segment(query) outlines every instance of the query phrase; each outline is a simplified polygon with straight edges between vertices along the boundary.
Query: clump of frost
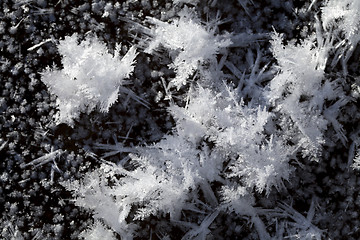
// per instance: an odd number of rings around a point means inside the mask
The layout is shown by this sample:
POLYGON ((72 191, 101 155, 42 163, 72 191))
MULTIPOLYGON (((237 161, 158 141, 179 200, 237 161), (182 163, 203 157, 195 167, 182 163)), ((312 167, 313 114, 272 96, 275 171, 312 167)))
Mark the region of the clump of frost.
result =
MULTIPOLYGON (((223 91, 216 94, 210 89, 200 88, 192 93, 188 105, 184 108, 174 106, 169 108, 177 122, 177 133, 181 136, 194 144, 198 144, 203 139, 207 139, 214 144, 212 152, 216 152, 218 156, 222 156, 223 160, 228 158, 228 178, 237 178, 242 179, 244 185, 251 189, 255 187, 260 192, 266 191, 268 194, 272 187, 281 188, 283 179, 289 179, 291 169, 288 164, 288 159, 294 149, 285 145, 283 141, 280 137, 265 133, 266 124, 272 121, 272 114, 264 108, 260 107, 252 108, 245 105, 242 101, 238 99, 234 90, 226 86, 223 91)), ((221 163, 217 163, 217 165, 209 166, 208 169, 212 169, 221 163)), ((204 166, 208 160, 203 162, 204 166)))
MULTIPOLYGON (((339 57, 343 57, 343 68, 345 66, 355 49, 360 40, 360 1, 354 0, 328 0, 325 5, 322 9, 322 19, 324 28, 334 32, 334 34, 344 34, 347 41, 347 47, 336 54, 338 54, 336 61, 339 57)), ((345 43, 345 41, 341 41, 339 46, 343 46, 345 43)))
POLYGON ((99 221, 95 221, 95 222, 91 228, 86 230, 81 233, 79 237, 83 239, 90 240, 106 239, 107 240, 114 240, 116 239, 112 231, 110 230, 99 221))
POLYGON ((213 58, 219 51, 222 48, 228 47, 231 43, 231 39, 225 36, 215 35, 215 29, 207 28, 201 24, 200 20, 195 16, 193 11, 185 7, 183 10, 179 12, 179 18, 175 19, 170 23, 163 22, 154 18, 148 18, 149 22, 156 27, 150 28, 150 34, 153 38, 149 45, 144 51, 151 54, 156 49, 161 46, 169 50, 174 62, 168 66, 176 71, 176 76, 171 83, 179 89, 183 85, 185 85, 187 80, 195 71, 200 65, 213 58))
POLYGON ((309 37, 299 44, 291 43, 284 45, 280 35, 274 33, 272 43, 272 51, 277 61, 279 73, 271 80, 265 93, 265 95, 271 104, 275 107, 275 111, 280 112, 283 116, 282 127, 288 135, 289 139, 298 145, 302 150, 304 155, 316 159, 320 156, 321 147, 325 140, 323 134, 327 128, 329 123, 333 125, 339 139, 345 143, 346 139, 343 133, 342 126, 337 120, 338 115, 341 107, 345 105, 348 101, 339 85, 339 81, 329 80, 325 79, 325 69, 330 49, 332 48, 332 43, 330 38, 323 39, 320 34, 309 37), (325 101, 331 101, 334 103, 330 106, 326 106, 325 101), (315 39, 319 43, 315 44, 315 39))
POLYGON ((101 42, 95 37, 88 37, 79 44, 77 34, 74 35, 65 37, 65 39, 59 42, 58 48, 61 55, 63 68, 60 70, 55 70, 48 68, 42 73, 42 80, 47 86, 52 94, 57 95, 57 103, 60 111, 57 121, 59 123, 65 123, 73 125, 73 120, 79 117, 80 112, 89 113, 97 107, 102 112, 107 112, 112 104, 117 100, 120 87, 133 71, 135 58, 137 54, 134 47, 130 48, 126 55, 121 60, 118 51, 118 46, 114 55, 110 54, 105 44, 101 42))
MULTIPOLYGON (((194 187, 193 183, 196 176, 190 165, 186 161, 187 159, 175 151, 171 149, 162 154, 160 150, 156 150, 158 154, 139 158, 133 155, 133 161, 138 167, 132 171, 127 170, 120 166, 113 164, 102 164, 100 168, 92 172, 87 174, 81 182, 67 182, 65 185, 68 190, 72 190, 76 196, 76 204, 94 211, 94 218, 103 221, 115 232, 125 239, 129 237, 136 236, 136 230, 139 226, 127 221, 128 217, 134 220, 143 220, 151 215, 156 216, 163 214, 170 213, 170 220, 179 220, 185 202, 189 197, 188 192, 194 187), (138 209, 132 217, 132 212, 134 208, 138 209), (161 157, 161 159, 156 159, 153 157, 161 157), (166 157, 166 153, 172 154, 166 157), (179 160, 178 165, 176 160, 179 160)), ((187 157, 191 153, 186 153, 187 157)))
POLYGON ((353 160, 354 162, 352 166, 354 169, 360 170, 360 150, 358 151, 357 152, 354 159, 353 160))
POLYGON ((196 5, 198 4, 199 0, 173 0, 174 4, 180 4, 185 3, 189 4, 196 5))
POLYGON ((123 237, 133 236, 137 225, 129 224, 126 219, 138 220, 142 221, 149 217, 169 214, 171 221, 179 221, 184 209, 196 212, 201 212, 196 203, 204 201, 200 196, 204 196, 205 202, 209 209, 208 216, 198 230, 190 230, 186 236, 200 234, 199 231, 205 234, 207 227, 217 215, 217 207, 251 217, 260 236, 268 236, 262 222, 253 208, 253 190, 269 193, 272 188, 281 188, 283 180, 288 180, 293 169, 287 164, 292 148, 286 146, 280 137, 266 134, 265 126, 272 116, 265 108, 250 108, 237 99, 233 89, 226 87, 216 95, 212 90, 200 86, 192 91, 189 96, 189 101, 185 108, 173 105, 169 109, 176 122, 176 127, 171 134, 167 135, 160 141, 150 146, 136 148, 136 154, 131 154, 130 168, 110 163, 102 164, 100 168, 86 175, 83 180, 76 182, 65 182, 66 188, 74 193, 77 205, 94 210, 94 219, 101 219, 114 231, 123 237), (223 187, 221 192, 217 192, 211 187, 214 182, 221 183, 223 187), (219 194, 224 199, 223 203, 218 199, 219 194), (247 209, 243 213, 240 209, 247 209))
MULTIPOLYGON (((350 146, 348 160, 349 163, 353 162, 352 163, 352 168, 358 170, 360 170, 360 138, 356 138, 350 146)), ((359 133, 358 131, 357 134, 359 133)))

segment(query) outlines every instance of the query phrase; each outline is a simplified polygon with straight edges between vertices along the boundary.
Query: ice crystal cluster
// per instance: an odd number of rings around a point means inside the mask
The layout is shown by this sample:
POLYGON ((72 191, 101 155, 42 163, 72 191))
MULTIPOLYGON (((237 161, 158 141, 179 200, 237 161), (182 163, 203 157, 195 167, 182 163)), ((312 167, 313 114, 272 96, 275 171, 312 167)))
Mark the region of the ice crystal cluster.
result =
POLYGON ((77 42, 77 34, 70 36, 66 36, 64 40, 60 40, 58 47, 60 53, 62 57, 62 70, 56 70, 47 69, 42 75, 42 81, 48 86, 50 93, 57 96, 60 117, 59 115, 58 123, 64 123, 73 124, 73 119, 78 117, 81 112, 91 112, 94 108, 98 107, 100 111, 107 112, 112 104, 117 100, 120 86, 124 84, 124 78, 127 78, 134 69, 133 63, 136 56, 136 52, 135 48, 131 48, 127 54, 120 60, 117 50, 113 56, 108 53, 107 47, 95 38, 88 38, 79 44, 77 42))
POLYGON ((0 103, 1 122, 0 151, 3 160, 0 169, 1 238, 7 239, 358 239, 360 235, 359 207, 360 133, 359 121, 360 73, 360 0, 311 0, 305 1, 251 0, 217 0, 91 1, 5 1, 1 5, 3 15, 0 19, 1 81, 3 87, 0 103))

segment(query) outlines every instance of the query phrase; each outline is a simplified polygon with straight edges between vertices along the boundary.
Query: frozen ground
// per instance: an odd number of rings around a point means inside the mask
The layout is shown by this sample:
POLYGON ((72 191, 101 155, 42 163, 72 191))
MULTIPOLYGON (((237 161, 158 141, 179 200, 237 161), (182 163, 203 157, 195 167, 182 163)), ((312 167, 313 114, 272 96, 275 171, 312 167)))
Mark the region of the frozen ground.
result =
POLYGON ((0 7, 0 211, 0 239, 360 239, 360 225, 360 155, 359 118, 360 74, 359 70, 360 50, 360 2, 356 0, 215 0, 89 1, 1 0, 0 7))

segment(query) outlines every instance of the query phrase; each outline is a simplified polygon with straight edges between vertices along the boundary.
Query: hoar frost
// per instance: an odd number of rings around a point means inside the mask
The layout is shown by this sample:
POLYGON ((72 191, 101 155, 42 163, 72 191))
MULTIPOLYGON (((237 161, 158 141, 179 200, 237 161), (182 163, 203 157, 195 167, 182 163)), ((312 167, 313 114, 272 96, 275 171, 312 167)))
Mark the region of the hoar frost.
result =
POLYGON ((265 108, 250 108, 238 101, 233 89, 225 87, 221 92, 215 95, 210 89, 205 89, 200 86, 191 93, 188 105, 184 108, 174 105, 169 108, 177 124, 172 134, 166 136, 159 142, 147 147, 137 147, 137 154, 131 154, 131 161, 135 169, 128 170, 122 166, 111 163, 103 164, 99 169, 87 174, 82 181, 63 183, 68 190, 74 191, 77 205, 95 210, 94 218, 104 220, 112 229, 123 237, 131 236, 134 232, 136 225, 130 224, 125 220, 132 216, 136 220, 143 220, 148 217, 169 214, 171 221, 180 221, 182 210, 201 211, 196 203, 201 202, 200 193, 205 197, 205 203, 209 208, 209 220, 218 207, 230 210, 248 209, 240 214, 250 215, 261 237, 267 234, 253 206, 251 195, 254 189, 260 193, 264 192, 268 195, 272 187, 280 189, 283 185, 283 181, 289 179, 292 169, 287 162, 292 152, 291 147, 287 147, 279 136, 267 136, 265 129, 266 123, 271 120, 271 113, 267 112, 265 108), (223 183, 223 189, 217 193, 211 186, 214 182, 223 183), (242 192, 231 199, 230 194, 236 185, 245 186, 237 189, 242 192), (217 195, 223 196, 224 202, 220 202, 217 195), (133 212, 136 205, 137 210, 133 212))
POLYGON ((231 44, 231 40, 225 36, 215 35, 215 29, 205 28, 195 16, 193 12, 187 8, 184 8, 179 14, 179 18, 174 19, 172 23, 163 22, 154 18, 148 18, 149 22, 156 26, 150 29, 150 34, 153 38, 149 45, 145 50, 146 53, 153 53, 153 51, 161 46, 169 50, 172 57, 173 55, 173 63, 168 66, 176 71, 176 76, 171 83, 179 89, 183 85, 185 85, 189 77, 198 69, 200 65, 213 58, 218 53, 221 48, 227 47, 231 44))
POLYGON ((125 56, 121 60, 119 54, 119 45, 117 48, 114 55, 110 54, 105 44, 100 42, 96 37, 88 37, 78 45, 77 35, 66 36, 65 39, 59 42, 58 48, 61 55, 63 68, 60 70, 53 70, 49 68, 42 74, 42 80, 48 87, 50 92, 57 96, 57 103, 60 111, 57 117, 57 122, 73 125, 73 121, 79 117, 80 112, 89 113, 97 107, 102 112, 107 112, 112 104, 117 101, 119 90, 125 78, 128 78, 133 71, 135 58, 137 54, 135 48, 131 47, 125 56))
POLYGON ((322 13, 323 27, 330 31, 334 31, 334 35, 339 35, 342 39, 342 33, 345 37, 346 41, 344 40, 339 42, 338 47, 340 47, 337 52, 332 65, 334 66, 341 57, 342 59, 342 65, 344 69, 344 73, 347 74, 347 69, 346 64, 354 52, 356 47, 360 40, 360 1, 356 0, 330 0, 322 9, 322 13))
MULTIPOLYGON (((326 133, 331 125, 337 138, 346 145, 347 140, 339 120, 340 110, 349 102, 341 85, 343 79, 333 79, 327 75, 328 60, 335 49, 336 58, 348 61, 344 53, 350 54, 352 49, 358 42, 359 4, 354 1, 326 1, 322 11, 323 25, 318 19, 315 33, 301 41, 284 43, 280 34, 272 34, 271 49, 276 64, 262 66, 262 51, 258 45, 255 61, 250 47, 245 59, 252 69, 249 77, 240 71, 226 48, 231 45, 230 34, 218 35, 215 28, 204 24, 186 7, 167 23, 148 16, 147 20, 152 26, 144 31, 151 39, 138 45, 147 45, 144 51, 148 54, 162 54, 161 50, 166 49, 172 62, 168 67, 174 70, 176 76, 170 80, 170 86, 179 89, 189 81, 197 71, 213 81, 199 81, 190 87, 183 105, 170 102, 167 110, 174 120, 175 127, 159 141, 145 146, 127 147, 117 143, 112 148, 107 144, 100 144, 102 150, 113 150, 102 157, 112 156, 119 153, 132 153, 117 164, 103 160, 100 167, 85 174, 81 180, 68 180, 62 183, 75 197, 75 204, 92 210, 95 221, 92 227, 81 234, 85 239, 113 238, 117 232, 124 239, 135 237, 143 223, 153 216, 164 217, 167 222, 186 225, 184 239, 205 236, 210 232, 208 228, 221 211, 248 217, 257 231, 260 239, 271 239, 267 228, 260 218, 261 209, 256 208, 255 192, 269 197, 274 188, 279 190, 285 187, 284 181, 290 181, 295 168, 291 160, 315 159, 323 157, 321 149, 328 139, 326 133), (221 72, 225 65, 240 81, 237 89, 223 81, 226 74, 221 72), (342 42, 336 45, 335 35, 344 32, 350 46, 342 42), (335 21, 339 22, 338 29, 333 32, 328 31, 335 21), (191 217, 200 214, 192 222, 184 216, 189 212, 191 217), (223 55, 219 64, 216 57, 219 53, 223 55), (298 158, 300 151, 304 155, 298 158), (354 13, 352 18, 348 12, 354 13)), ((133 46, 121 60, 117 49, 113 56, 96 37, 88 37, 78 44, 77 34, 60 41, 58 48, 61 55, 63 68, 59 70, 46 69, 41 78, 52 94, 56 95, 60 112, 57 120, 71 125, 81 112, 89 113, 96 108, 105 113, 115 101, 125 81, 133 71, 136 52, 133 46)), ((285 235, 321 238, 322 232, 311 224, 315 211, 313 201, 307 218, 292 210, 290 206, 283 205, 281 215, 275 216, 276 221, 283 216, 294 220, 293 228, 279 230, 279 240, 285 235)), ((244 34, 233 37, 233 48, 248 46, 257 39, 256 35, 244 34)), ((59 150, 36 159, 24 166, 42 166, 63 151, 59 150)), ((354 159, 353 168, 360 168, 359 151, 354 143, 350 160, 354 159)), ((246 10, 247 1, 237 1, 246 10)), ((192 1, 176 0, 178 4, 192 1)), ((266 217, 279 210, 273 209, 266 217)))
POLYGON ((285 135, 289 134, 288 139, 297 144, 302 150, 303 155, 310 157, 315 160, 320 156, 322 146, 325 142, 323 134, 331 122, 336 132, 338 138, 344 143, 346 142, 342 126, 336 119, 341 107, 343 107, 348 101, 338 81, 326 79, 325 69, 330 50, 333 46, 330 38, 324 38, 318 31, 317 36, 311 36, 299 44, 291 43, 284 45, 281 36, 277 34, 273 35, 272 45, 271 49, 277 61, 278 74, 270 81, 264 94, 268 101, 275 107, 275 111, 284 114, 283 118, 288 120, 282 122, 282 128, 286 129, 285 135), (334 102, 331 106, 326 106, 326 101, 334 102), (316 38, 317 45, 314 43, 316 38))

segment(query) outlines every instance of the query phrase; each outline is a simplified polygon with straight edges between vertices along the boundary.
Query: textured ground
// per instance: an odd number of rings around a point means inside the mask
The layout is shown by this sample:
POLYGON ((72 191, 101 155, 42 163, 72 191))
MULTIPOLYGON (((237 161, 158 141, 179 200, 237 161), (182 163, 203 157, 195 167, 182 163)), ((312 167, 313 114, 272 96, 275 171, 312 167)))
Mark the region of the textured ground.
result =
MULTIPOLYGON (((64 180, 80 179, 84 173, 98 166, 101 162, 91 154, 102 155, 103 151, 95 146, 100 143, 112 143, 116 140, 126 138, 125 145, 129 146, 150 144, 157 141, 174 126, 174 121, 165 109, 169 104, 164 97, 161 79, 173 78, 174 72, 166 68, 169 59, 140 52, 137 58, 137 65, 128 88, 141 98, 148 102, 148 108, 124 94, 120 96, 116 104, 105 114, 96 111, 80 118, 73 128, 65 124, 55 125, 53 118, 57 110, 54 96, 50 95, 46 87, 41 81, 41 73, 48 66, 62 67, 55 41, 78 32, 81 39, 90 32, 106 43, 109 49, 114 49, 116 43, 122 43, 124 54, 130 45, 138 43, 137 32, 132 28, 138 23, 143 24, 144 19, 149 16, 166 21, 174 16, 178 9, 171 1, 137 1, 131 0, 118 2, 90 1, 13 1, 1 0, 0 5, 0 195, 0 236, 4 239, 77 239, 80 233, 92 223, 91 213, 74 205, 69 192, 59 183, 64 180), (61 157, 40 166, 26 164, 57 149, 66 151, 61 157), (48 39, 55 39, 35 48, 30 48, 48 39)), ((344 131, 349 141, 344 146, 339 140, 326 142, 320 161, 315 163, 304 158, 300 168, 294 160, 293 166, 298 166, 283 191, 272 191, 268 197, 263 194, 256 194, 256 207, 268 209, 277 208, 279 202, 284 202, 306 217, 311 204, 315 202, 316 216, 311 222, 324 232, 324 239, 360 239, 360 218, 359 214, 360 200, 360 174, 349 167, 348 152, 356 136, 351 135, 359 129, 359 102, 350 102, 343 110, 341 122, 344 126, 344 131)), ((220 32, 267 34, 275 30, 285 35, 285 41, 293 39, 303 40, 313 29, 312 22, 322 3, 317 0, 310 11, 295 13, 294 9, 308 8, 310 2, 297 0, 291 1, 254 1, 245 8, 236 1, 227 0, 223 1, 201 1, 196 8, 204 21, 217 15, 226 22, 219 27, 220 32)), ((214 221, 211 230, 213 239, 257 239, 252 226, 245 220, 235 215, 221 213, 214 221)), ((245 59, 238 58, 246 53, 246 48, 237 48, 229 53, 229 59, 237 59, 241 71, 246 70, 245 59)), ((148 238, 152 229, 162 228, 155 218, 144 224, 142 239, 148 238)), ((269 49, 269 42, 265 40, 257 43, 264 52, 263 62, 274 62, 269 49)), ((355 63, 349 67, 348 82, 355 81, 360 73, 355 63)), ((264 216, 269 234, 276 232, 276 223, 264 216)), ((172 239, 177 239, 178 234, 184 234, 181 229, 174 228, 169 234, 172 239)), ((178 92, 174 99, 180 103, 186 90, 178 92)), ((331 140, 334 131, 330 128, 324 135, 331 140)), ((120 155, 106 159, 115 162, 126 155, 120 155)), ((359 61, 357 49, 350 63, 359 61)), ((337 69, 328 71, 329 76, 335 76, 337 69)), ((154 234, 152 239, 162 238, 154 234)), ((256 45, 248 47, 256 49, 256 45)))

